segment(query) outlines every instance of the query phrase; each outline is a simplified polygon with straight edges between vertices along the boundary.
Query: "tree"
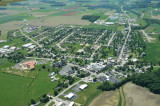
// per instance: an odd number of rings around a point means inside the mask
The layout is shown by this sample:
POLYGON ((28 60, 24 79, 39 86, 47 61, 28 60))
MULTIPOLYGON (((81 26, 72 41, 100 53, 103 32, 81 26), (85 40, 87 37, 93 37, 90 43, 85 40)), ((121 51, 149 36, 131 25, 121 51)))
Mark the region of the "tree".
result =
POLYGON ((56 97, 58 94, 58 93, 55 89, 54 94, 56 97))
POLYGON ((44 65, 42 65, 42 68, 45 69, 47 67, 44 65))
POLYGON ((96 82, 97 80, 96 76, 94 79, 93 77, 93 82, 96 82))
POLYGON ((31 104, 35 104, 36 103, 34 99, 31 99, 31 104))

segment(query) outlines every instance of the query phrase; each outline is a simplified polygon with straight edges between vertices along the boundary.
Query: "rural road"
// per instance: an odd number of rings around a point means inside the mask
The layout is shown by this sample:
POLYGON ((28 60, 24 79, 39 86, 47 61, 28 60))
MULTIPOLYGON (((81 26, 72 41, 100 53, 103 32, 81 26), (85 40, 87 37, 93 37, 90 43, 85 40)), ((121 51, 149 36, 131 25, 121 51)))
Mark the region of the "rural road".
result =
POLYGON ((40 44, 29 37, 24 33, 23 32, 21 29, 22 28, 19 29, 22 34, 27 38, 37 45, 41 48, 42 48, 42 44, 41 46, 40 44))

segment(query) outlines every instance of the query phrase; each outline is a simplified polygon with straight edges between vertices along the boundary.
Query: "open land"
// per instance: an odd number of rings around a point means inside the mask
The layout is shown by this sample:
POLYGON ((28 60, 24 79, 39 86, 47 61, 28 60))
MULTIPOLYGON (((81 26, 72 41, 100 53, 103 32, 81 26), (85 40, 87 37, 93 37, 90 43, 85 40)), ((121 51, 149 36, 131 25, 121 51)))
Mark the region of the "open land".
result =
POLYGON ((117 90, 115 91, 111 91, 105 92, 100 95, 93 100, 89 106, 117 106, 119 97, 118 91, 117 90))
POLYGON ((150 92, 145 88, 138 86, 132 83, 128 83, 124 86, 124 90, 126 101, 126 106, 159 106, 160 102, 160 95, 156 95, 150 92))

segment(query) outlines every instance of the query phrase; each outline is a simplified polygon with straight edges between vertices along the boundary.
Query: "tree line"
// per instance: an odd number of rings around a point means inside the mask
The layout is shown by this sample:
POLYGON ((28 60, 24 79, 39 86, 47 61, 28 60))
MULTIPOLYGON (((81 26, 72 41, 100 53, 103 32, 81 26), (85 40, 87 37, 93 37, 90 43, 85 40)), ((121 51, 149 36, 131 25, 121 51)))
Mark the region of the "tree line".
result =
POLYGON ((99 17, 100 19, 100 16, 94 15, 84 15, 83 17, 82 15, 82 20, 90 20, 88 21, 93 22, 96 21, 99 17))
POLYGON ((98 85, 98 89, 102 90, 103 91, 116 90, 114 89, 119 88, 126 83, 131 81, 137 85, 148 88, 150 91, 156 94, 160 94, 160 69, 156 71, 148 71, 142 74, 136 74, 132 76, 129 76, 125 79, 118 83, 113 84, 107 81, 102 84, 99 87, 98 85))

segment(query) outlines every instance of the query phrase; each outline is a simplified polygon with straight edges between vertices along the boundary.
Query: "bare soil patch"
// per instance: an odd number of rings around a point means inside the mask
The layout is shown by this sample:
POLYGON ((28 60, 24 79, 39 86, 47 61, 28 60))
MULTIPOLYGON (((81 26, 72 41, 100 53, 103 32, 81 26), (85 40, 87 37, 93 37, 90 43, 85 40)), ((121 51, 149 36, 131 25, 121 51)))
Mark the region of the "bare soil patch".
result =
POLYGON ((105 13, 104 15, 109 15, 109 16, 114 14, 116 11, 117 10, 112 10, 110 11, 105 13))
POLYGON ((15 30, 21 27, 16 24, 21 24, 19 23, 23 24, 21 22, 15 21, 11 21, 13 22, 3 23, 5 24, 0 24, 0 28, 1 32, 0 40, 4 40, 8 37, 7 36, 8 31, 13 30, 15 30))
POLYGON ((102 94, 93 100, 89 106, 117 106, 119 97, 118 91, 117 90, 115 91, 110 91, 102 93, 102 94))
POLYGON ((132 83, 128 83, 124 86, 124 90, 126 102, 126 106, 159 106, 160 104, 160 95, 157 95, 152 93, 146 89, 142 87, 136 85, 132 83))
POLYGON ((160 15, 155 15, 157 16, 152 16, 153 19, 160 19, 160 15))

